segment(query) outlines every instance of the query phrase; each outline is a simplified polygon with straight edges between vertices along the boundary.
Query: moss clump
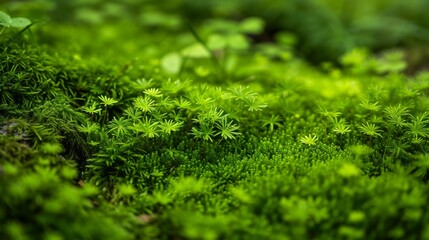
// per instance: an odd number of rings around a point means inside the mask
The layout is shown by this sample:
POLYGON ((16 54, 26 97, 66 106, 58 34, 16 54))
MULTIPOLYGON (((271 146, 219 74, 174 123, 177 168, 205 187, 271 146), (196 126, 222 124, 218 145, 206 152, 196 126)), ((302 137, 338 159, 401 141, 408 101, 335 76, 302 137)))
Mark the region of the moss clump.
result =
MULTIPOLYGON (((259 42, 265 36, 264 27, 269 27, 270 19, 250 17, 236 20, 212 19, 199 24, 186 23, 160 5, 148 7, 130 1, 129 5, 114 4, 109 8, 60 4, 54 18, 67 7, 71 21, 57 21, 4 32, 0 37, 0 221, 0 238, 11 239, 340 239, 429 239, 429 217, 428 200, 429 77, 425 70, 413 77, 403 74, 407 67, 406 55, 399 50, 375 54, 363 48, 354 49, 321 66, 310 65, 300 56, 296 40, 303 32, 282 33, 267 42, 259 42), (128 27, 135 16, 120 17, 120 12, 130 7, 147 10, 150 14, 128 27)), ((17 12, 36 13, 29 7, 16 6, 17 12)))

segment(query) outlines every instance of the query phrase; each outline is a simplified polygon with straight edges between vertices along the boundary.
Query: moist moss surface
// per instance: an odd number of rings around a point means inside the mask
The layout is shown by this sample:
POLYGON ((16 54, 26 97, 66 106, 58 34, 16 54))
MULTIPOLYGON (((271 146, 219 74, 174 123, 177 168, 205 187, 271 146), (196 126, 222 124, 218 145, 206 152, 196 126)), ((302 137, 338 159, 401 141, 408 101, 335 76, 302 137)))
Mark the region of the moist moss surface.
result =
MULTIPOLYGON (((429 239, 429 173, 429 72, 424 70, 408 72, 410 64, 407 45, 384 44, 385 50, 375 53, 371 45, 365 45, 326 55, 330 48, 324 48, 316 58, 327 59, 323 64, 311 65, 302 50, 310 40, 300 41, 305 31, 289 29, 272 34, 267 29, 278 27, 265 14, 227 18, 231 12, 211 12, 209 20, 197 15, 186 20, 182 15, 193 8, 176 13, 170 7, 182 8, 190 4, 203 13, 207 8, 184 1, 175 1, 176 5, 142 5, 133 0, 126 4, 95 1, 93 5, 66 4, 59 1, 42 1, 45 5, 6 4, 0 22, 4 28, 0 35, 0 239, 9 239, 353 239, 429 239), (137 7, 147 14, 141 16, 132 8, 137 7), (39 20, 44 16, 50 16, 51 21, 39 20), (5 18, 7 8, 13 17, 5 18)), ((238 1, 233 7, 242 7, 243 15, 250 11, 245 3, 238 1)))

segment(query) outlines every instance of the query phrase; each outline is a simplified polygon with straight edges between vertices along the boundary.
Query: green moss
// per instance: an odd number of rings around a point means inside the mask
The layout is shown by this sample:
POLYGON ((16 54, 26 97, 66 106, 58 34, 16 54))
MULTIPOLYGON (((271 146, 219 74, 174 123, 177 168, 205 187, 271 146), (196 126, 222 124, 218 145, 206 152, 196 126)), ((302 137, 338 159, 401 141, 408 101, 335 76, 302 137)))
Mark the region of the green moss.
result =
MULTIPOLYGON (((321 44, 309 36, 302 44, 296 37, 307 36, 308 26, 291 33, 280 33, 272 38, 263 31, 273 22, 261 12, 261 18, 211 19, 198 24, 181 21, 180 15, 169 12, 170 6, 148 4, 144 6, 130 0, 128 4, 120 3, 97 5, 98 1, 66 4, 58 2, 58 11, 49 13, 49 8, 37 10, 19 5, 6 4, 17 12, 52 14, 53 20, 63 15, 72 18, 31 25, 22 31, 9 29, 0 35, 0 224, 0 239, 332 239, 427 239, 429 223, 428 195, 429 81, 427 71, 412 77, 404 74, 408 58, 399 50, 374 55, 369 46, 351 50, 341 57, 339 53, 350 47, 326 48, 316 58, 335 56, 339 64, 328 62, 319 67, 308 64, 298 52, 311 44, 310 52, 321 44), (149 13, 137 21, 138 9, 149 13), (260 43, 266 37, 270 43, 260 43)), ((318 17, 330 22, 329 12, 335 5, 319 10, 312 0, 302 4, 307 12, 316 11, 318 17)), ((187 6, 187 1, 176 1, 176 7, 187 6)), ((229 9, 215 14, 230 15, 229 9)), ((229 6, 241 6, 241 0, 229 6)), ((244 4, 244 12, 251 11, 244 4)))

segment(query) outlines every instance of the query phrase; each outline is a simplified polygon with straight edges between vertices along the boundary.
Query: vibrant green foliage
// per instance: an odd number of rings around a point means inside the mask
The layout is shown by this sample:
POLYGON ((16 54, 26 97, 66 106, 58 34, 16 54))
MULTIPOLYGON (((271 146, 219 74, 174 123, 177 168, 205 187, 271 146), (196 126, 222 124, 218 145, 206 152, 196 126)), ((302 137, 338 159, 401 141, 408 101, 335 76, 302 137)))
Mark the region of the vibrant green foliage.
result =
POLYGON ((4 27, 3 28, 0 33, 1 34, 5 28, 13 27, 18 28, 26 27, 31 24, 31 21, 29 19, 20 17, 15 18, 11 18, 8 14, 2 11, 0 11, 0 25, 4 27))
MULTIPOLYGON (((49 15, 54 20, 34 27, 28 19, 13 18, 0 10, 0 26, 22 28, 3 31, 0 38, 0 239, 340 239, 429 239, 429 154, 429 73, 424 70, 410 74, 408 48, 401 48, 374 54, 374 44, 351 44, 350 39, 364 43, 360 31, 381 31, 356 16, 345 16, 339 9, 340 1, 348 10, 353 4, 338 0, 273 1, 268 4, 257 1, 204 1, 175 0, 170 3, 128 1, 63 1, 49 0, 26 4, 10 3, 6 11, 20 16, 49 15), (333 28, 345 42, 323 40, 333 28), (322 23, 335 23, 331 29, 313 29, 318 20, 322 23), (305 60, 329 60, 319 67, 310 64, 305 60), (317 51, 315 59, 302 58, 317 51), (292 15, 288 23, 277 20, 292 15), (293 13, 297 9, 303 10, 303 16, 293 13)), ((399 19, 397 1, 390 4, 380 0, 369 4, 370 11, 355 5, 357 15, 371 11, 370 18, 382 19, 392 15, 399 19), (391 13, 376 14, 384 3, 391 7, 391 13)), ((428 23, 416 21, 410 24, 416 26, 396 39, 415 35, 415 27, 428 23)), ((425 3, 412 0, 413 12, 417 14, 425 3)))

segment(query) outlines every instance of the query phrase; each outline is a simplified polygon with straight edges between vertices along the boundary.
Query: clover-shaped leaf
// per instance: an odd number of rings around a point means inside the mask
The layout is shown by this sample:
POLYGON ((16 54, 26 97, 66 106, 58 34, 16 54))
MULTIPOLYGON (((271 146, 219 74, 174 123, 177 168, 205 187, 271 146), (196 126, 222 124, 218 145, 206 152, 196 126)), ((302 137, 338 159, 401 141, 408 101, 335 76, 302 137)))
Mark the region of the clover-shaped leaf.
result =
POLYGON ((21 17, 13 18, 12 18, 6 13, 2 11, 0 11, 0 25, 4 26, 5 27, 16 27, 20 28, 21 27, 25 27, 31 24, 31 22, 29 19, 21 17))

